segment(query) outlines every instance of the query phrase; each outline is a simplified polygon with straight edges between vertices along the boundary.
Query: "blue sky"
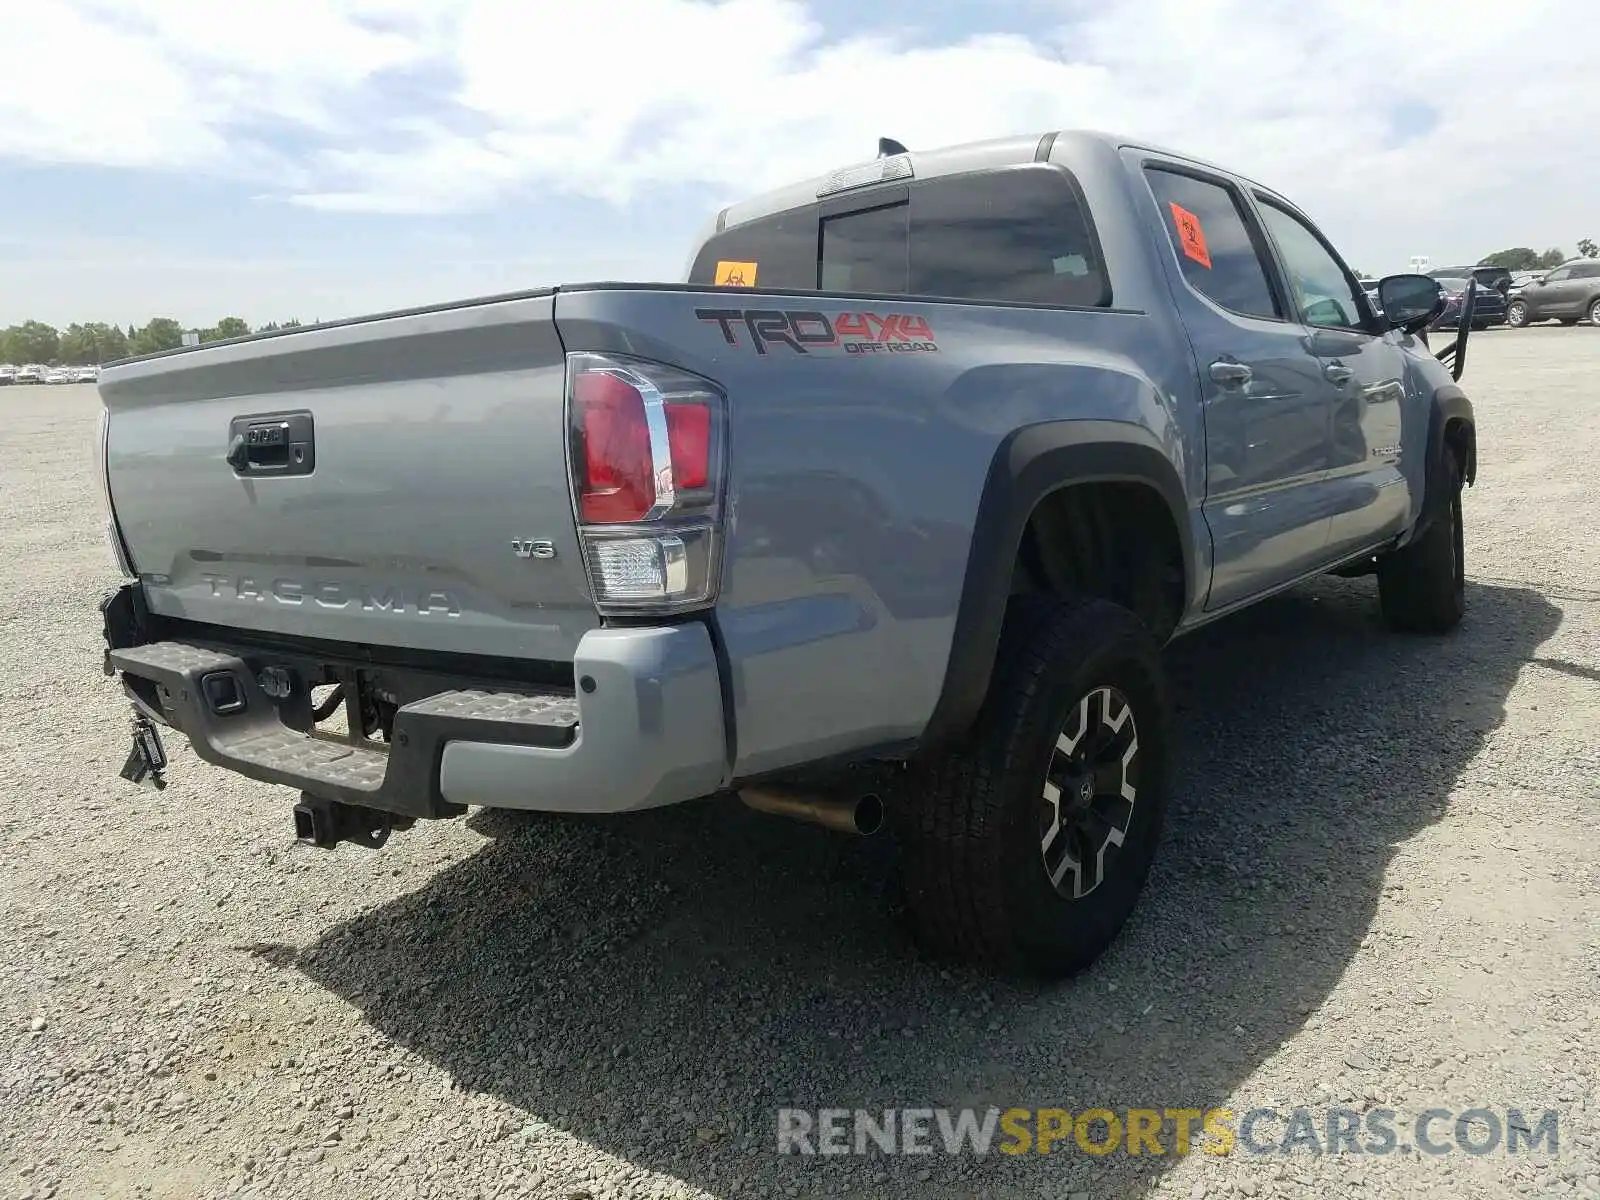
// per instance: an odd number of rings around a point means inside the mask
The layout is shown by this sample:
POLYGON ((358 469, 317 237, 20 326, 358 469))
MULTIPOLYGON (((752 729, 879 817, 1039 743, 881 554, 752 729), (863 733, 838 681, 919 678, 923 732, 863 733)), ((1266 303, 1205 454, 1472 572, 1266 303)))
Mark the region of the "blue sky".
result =
POLYGON ((705 216, 737 195, 870 156, 881 133, 921 147, 1004 133, 1081 125, 1130 132, 1229 163, 1283 190, 1314 214, 1361 270, 1402 269, 1410 253, 1457 262, 1509 244, 1573 247, 1580 236, 1600 236, 1600 166, 1586 141, 1600 114, 1590 68, 1551 49, 1600 42, 1597 6, 1566 0, 1458 4, 1454 7, 1374 0, 986 0, 984 4, 901 0, 589 0, 579 7, 512 0, 277 0, 271 5, 218 6, 193 0, 34 0, 6 30, 10 47, 0 81, 0 321, 100 319, 127 324, 166 314, 195 326, 232 314, 251 320, 334 317, 569 280, 677 278, 705 216))

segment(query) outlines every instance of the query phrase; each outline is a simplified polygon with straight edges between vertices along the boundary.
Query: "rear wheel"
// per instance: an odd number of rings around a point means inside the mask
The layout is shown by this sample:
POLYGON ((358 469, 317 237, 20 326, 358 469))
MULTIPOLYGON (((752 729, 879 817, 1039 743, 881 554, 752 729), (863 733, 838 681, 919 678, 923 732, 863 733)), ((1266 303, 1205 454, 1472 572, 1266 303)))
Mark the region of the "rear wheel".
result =
POLYGON ((1600 296, 1590 303, 1588 310, 1588 316, 1592 325, 1600 328, 1600 296))
POLYGON ((1520 300, 1516 300, 1511 303, 1507 311, 1507 322, 1510 326, 1520 328, 1527 323, 1528 316, 1526 303, 1520 300))
POLYGON ((1390 626, 1405 632, 1442 633, 1454 628, 1464 616, 1464 529, 1462 517, 1461 471, 1454 455, 1446 453, 1444 461, 1448 474, 1448 500, 1444 509, 1422 535, 1403 548, 1379 558, 1378 577, 1381 609, 1390 626))
POLYGON ((988 696, 973 728, 959 746, 913 772, 905 797, 907 910, 916 939, 930 953, 978 960, 1020 974, 1060 978, 1091 964, 1114 941, 1142 893, 1164 826, 1168 764, 1168 706, 1158 647, 1135 614, 1109 602, 1026 596, 1012 600, 988 696))

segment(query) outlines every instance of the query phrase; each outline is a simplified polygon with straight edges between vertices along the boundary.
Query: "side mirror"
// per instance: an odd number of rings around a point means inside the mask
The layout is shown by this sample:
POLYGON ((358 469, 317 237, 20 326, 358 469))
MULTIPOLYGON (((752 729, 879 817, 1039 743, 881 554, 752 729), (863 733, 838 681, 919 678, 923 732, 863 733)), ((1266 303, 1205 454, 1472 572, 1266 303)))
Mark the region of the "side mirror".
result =
POLYGON ((1385 277, 1378 284, 1380 314, 1388 326, 1414 333, 1423 329, 1445 309, 1447 301, 1444 290, 1437 280, 1425 275, 1405 274, 1385 277))

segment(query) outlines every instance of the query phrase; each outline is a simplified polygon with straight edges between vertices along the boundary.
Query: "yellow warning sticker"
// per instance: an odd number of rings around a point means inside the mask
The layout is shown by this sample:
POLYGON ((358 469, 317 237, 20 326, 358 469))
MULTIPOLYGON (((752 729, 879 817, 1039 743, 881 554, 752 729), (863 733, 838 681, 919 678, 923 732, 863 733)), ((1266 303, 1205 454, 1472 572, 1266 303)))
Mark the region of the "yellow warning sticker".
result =
POLYGON ((716 270, 715 286, 744 287, 751 287, 755 286, 759 264, 752 262, 718 261, 716 270))

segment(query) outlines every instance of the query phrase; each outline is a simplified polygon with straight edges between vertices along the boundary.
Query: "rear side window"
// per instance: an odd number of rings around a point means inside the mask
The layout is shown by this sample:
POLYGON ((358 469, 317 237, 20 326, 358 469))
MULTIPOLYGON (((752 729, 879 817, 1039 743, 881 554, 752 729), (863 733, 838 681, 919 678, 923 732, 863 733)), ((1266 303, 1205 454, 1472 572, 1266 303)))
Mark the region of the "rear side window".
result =
POLYGON ((771 218, 714 237, 697 258, 690 282, 715 285, 719 263, 757 263, 756 286, 820 288, 826 291, 901 294, 1020 304, 1099 306, 1110 304, 1109 285, 1090 222, 1069 177, 1058 168, 1042 165, 931 178, 911 186, 908 201, 821 218, 815 205, 783 215, 781 231, 771 218), (806 279, 797 260, 808 235, 813 259, 806 279), (769 272, 769 257, 778 265, 769 272))
POLYGON ((1146 168, 1146 174, 1159 205, 1161 218, 1188 284, 1220 306, 1238 314, 1266 318, 1282 318, 1269 284, 1267 269, 1250 232, 1236 196, 1225 186, 1170 170, 1146 168))
POLYGON ((1099 306, 1109 303, 1109 286, 1085 210, 1067 175, 1058 168, 1043 165, 936 179, 913 191, 910 254, 911 292, 1024 304, 1099 306))
POLYGON ((1578 264, 1573 267, 1571 273, 1571 278, 1600 278, 1600 262, 1578 264))

